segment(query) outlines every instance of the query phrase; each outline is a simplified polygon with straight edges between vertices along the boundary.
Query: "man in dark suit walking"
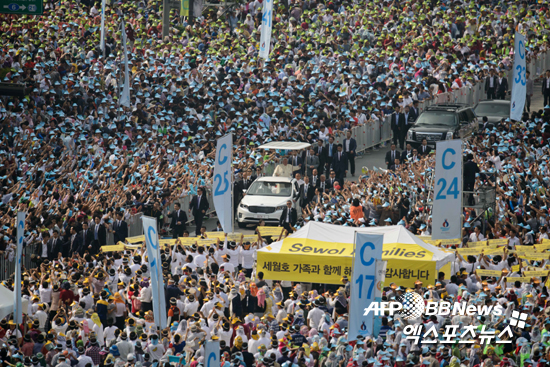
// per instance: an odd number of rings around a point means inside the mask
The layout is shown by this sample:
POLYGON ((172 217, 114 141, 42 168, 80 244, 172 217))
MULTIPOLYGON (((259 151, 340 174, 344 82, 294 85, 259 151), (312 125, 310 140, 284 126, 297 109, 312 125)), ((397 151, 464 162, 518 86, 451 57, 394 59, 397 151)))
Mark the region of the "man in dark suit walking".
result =
MULTIPOLYGON (((474 191, 475 185, 476 173, 481 173, 477 163, 474 160, 474 156, 470 152, 467 156, 467 161, 464 165, 463 183, 463 187, 464 191, 470 191, 470 192, 474 191)), ((474 205, 475 203, 473 193, 467 193, 467 201, 468 205, 474 205)))
POLYGON ((325 157, 324 156, 325 166, 325 172, 329 172, 331 168, 331 164, 333 163, 333 159, 334 155, 336 152, 337 146, 334 142, 334 137, 330 136, 328 144, 325 147, 324 153, 325 157))
POLYGON ((196 226, 196 235, 198 236, 200 235, 200 231, 202 224, 203 219, 206 213, 209 208, 209 204, 207 199, 204 193, 204 189, 202 188, 198 188, 196 197, 195 195, 190 203, 189 207, 189 211, 193 214, 196 226))
POLYGON ((396 107, 396 110, 394 114, 392 114, 391 121, 391 126, 393 133, 393 141, 396 146, 399 141, 400 149, 404 149, 404 143, 406 131, 406 126, 405 115, 401 111, 400 107, 396 107))
POLYGON ((496 99, 496 92, 498 84, 498 79, 494 69, 490 69, 490 75, 486 78, 485 83, 485 91, 487 95, 487 99, 489 100, 496 99))
POLYGON ((324 168, 326 163, 324 154, 325 150, 323 144, 323 142, 320 138, 317 145, 313 148, 312 148, 319 159, 318 169, 318 173, 319 175, 323 174, 324 168))
POLYGON ((178 203, 174 203, 174 210, 168 214, 168 217, 171 218, 171 222, 170 226, 172 229, 173 238, 175 239, 183 236, 183 234, 186 228, 186 223, 188 219, 185 211, 181 209, 181 205, 178 203))
POLYGON ((419 108, 419 101, 417 100, 413 100, 413 104, 410 108, 409 117, 409 121, 416 122, 416 121, 418 118, 420 113, 419 108))
POLYGON ((300 186, 300 205, 302 208, 306 206, 311 200, 314 194, 315 188, 311 183, 308 176, 304 176, 304 182, 305 183, 300 186))
POLYGON ((332 168, 336 174, 339 183, 342 188, 344 187, 344 178, 348 170, 348 159, 346 155, 343 151, 342 144, 338 144, 336 153, 333 158, 332 168))
POLYGON ((346 138, 344 141, 343 145, 344 151, 347 157, 351 174, 351 176, 354 176, 355 170, 355 159, 357 147, 357 144, 355 139, 351 137, 351 131, 348 130, 346 134, 346 138))
POLYGON ((394 163, 396 159, 400 159, 400 152, 396 150, 396 142, 392 143, 390 147, 390 151, 386 152, 385 160, 387 167, 389 170, 394 163))
POLYGON ((91 254, 97 254, 102 246, 106 246, 106 237, 107 233, 105 225, 101 223, 101 216, 94 216, 94 222, 92 226, 93 239, 91 247, 91 254))
POLYGON ((59 235, 59 231, 56 229, 53 230, 53 235, 49 240, 47 243, 48 253, 48 259, 51 261, 56 260, 61 249, 62 244, 62 240, 59 235))
POLYGON ((78 238, 78 234, 75 227, 71 225, 70 229, 70 233, 66 247, 68 247, 68 256, 70 257, 75 253, 81 254, 83 250, 79 247, 81 242, 78 238))
POLYGON ((77 238, 79 242, 79 253, 82 255, 86 251, 91 251, 91 247, 92 243, 94 240, 94 236, 93 232, 89 227, 89 225, 87 221, 83 221, 82 225, 82 229, 77 236, 77 238))
POLYGON ((116 214, 116 218, 113 224, 113 227, 112 232, 114 236, 114 240, 115 244, 119 242, 120 241, 124 242, 126 240, 124 239, 128 237, 128 227, 127 223, 123 220, 123 213, 119 211, 116 214))
POLYGON ((550 105, 550 70, 548 70, 547 69, 545 78, 543 78, 542 83, 542 93, 544 97, 544 107, 546 107, 549 103, 550 105))
POLYGON ((499 75, 498 84, 497 95, 497 99, 499 99, 504 100, 508 91, 508 83, 507 79, 504 75, 504 71, 500 71, 499 75))
POLYGON ((295 225, 297 221, 297 213, 296 209, 292 207, 292 201, 288 199, 286 207, 283 211, 280 218, 279 222, 279 226, 281 226, 285 228, 289 234, 293 233, 295 229, 294 228, 295 225))

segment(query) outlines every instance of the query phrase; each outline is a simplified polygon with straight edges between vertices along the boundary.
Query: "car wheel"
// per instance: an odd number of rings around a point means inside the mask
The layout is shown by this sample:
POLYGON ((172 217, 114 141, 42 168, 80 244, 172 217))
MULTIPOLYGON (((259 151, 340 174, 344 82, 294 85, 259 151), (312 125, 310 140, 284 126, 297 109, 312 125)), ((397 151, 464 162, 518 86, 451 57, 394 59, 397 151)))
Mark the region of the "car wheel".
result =
POLYGON ((238 227, 242 229, 246 228, 246 223, 244 223, 238 222, 238 227))

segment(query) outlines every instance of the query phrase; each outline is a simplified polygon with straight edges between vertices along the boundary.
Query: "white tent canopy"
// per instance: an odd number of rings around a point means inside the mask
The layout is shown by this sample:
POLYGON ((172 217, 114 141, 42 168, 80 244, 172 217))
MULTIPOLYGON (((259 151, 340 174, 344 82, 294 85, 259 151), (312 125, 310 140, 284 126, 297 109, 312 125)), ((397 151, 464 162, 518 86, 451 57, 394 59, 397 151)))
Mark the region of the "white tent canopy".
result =
POLYGON ((310 147, 311 143, 297 142, 277 141, 275 142, 270 142, 259 146, 260 149, 264 149, 268 150, 272 149, 291 150, 301 150, 310 147))
MULTIPOLYGON (((14 302, 14 293, 4 286, 0 285, 0 319, 4 318, 13 312, 14 302)), ((23 308, 22 312, 27 315, 28 305, 28 299, 22 297, 22 308, 23 308)))

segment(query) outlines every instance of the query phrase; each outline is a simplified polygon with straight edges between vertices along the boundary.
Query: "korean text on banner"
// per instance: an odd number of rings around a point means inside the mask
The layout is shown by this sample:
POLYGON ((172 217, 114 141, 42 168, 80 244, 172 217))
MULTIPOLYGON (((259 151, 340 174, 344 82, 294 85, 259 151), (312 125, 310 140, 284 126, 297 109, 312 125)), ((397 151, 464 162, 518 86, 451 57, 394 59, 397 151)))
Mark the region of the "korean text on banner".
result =
POLYGON ((266 0, 264 4, 262 15, 261 35, 260 42, 260 48, 259 57, 268 60, 269 56, 271 35, 272 29, 272 20, 273 0, 266 0))
POLYGON ((25 224, 26 212, 17 212, 17 250, 15 259, 16 261, 14 287, 14 322, 18 325, 22 323, 22 316, 23 310, 22 310, 21 287, 21 261, 23 246, 23 240, 24 236, 25 224))
POLYGON ((205 360, 206 364, 205 367, 220 367, 220 346, 218 341, 207 341, 205 344, 205 360))
POLYGON ((437 142, 436 149, 435 183, 434 187, 433 210, 432 239, 446 239, 461 238, 462 190, 462 140, 451 140, 447 141, 437 142))
POLYGON ((148 257, 148 264, 150 268, 153 305, 153 312, 155 324, 161 329, 165 329, 167 326, 166 306, 164 290, 164 286, 162 270, 162 266, 160 258, 160 252, 157 228, 157 219, 151 217, 143 216, 142 218, 148 257))
POLYGON ((516 121, 520 121, 523 113, 526 97, 526 75, 525 42, 525 37, 519 33, 515 31, 514 45, 515 43, 514 53, 513 79, 511 94, 510 113, 510 118, 516 121))
POLYGON ((232 227, 233 223, 232 194, 231 196, 232 184, 231 170, 232 156, 232 151, 233 143, 232 134, 230 133, 217 140, 216 157, 214 169, 213 200, 214 205, 218 218, 225 233, 230 233, 234 232, 232 227))
POLYGON ((381 281, 376 270, 376 261, 382 259, 383 243, 383 235, 377 235, 361 233, 355 233, 355 248, 353 262, 353 272, 351 284, 351 295, 350 300, 348 341, 356 340, 358 335, 370 336, 374 336, 374 314, 370 313, 364 317, 364 310, 373 302, 381 300, 381 281))

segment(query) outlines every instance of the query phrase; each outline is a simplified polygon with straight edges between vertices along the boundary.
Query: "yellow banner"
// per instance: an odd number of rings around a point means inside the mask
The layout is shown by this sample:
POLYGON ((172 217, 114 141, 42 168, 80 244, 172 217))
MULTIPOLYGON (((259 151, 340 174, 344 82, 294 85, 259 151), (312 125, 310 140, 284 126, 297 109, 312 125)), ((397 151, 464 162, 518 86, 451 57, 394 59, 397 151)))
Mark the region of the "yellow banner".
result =
POLYGON ((101 246, 101 251, 106 252, 114 251, 118 251, 131 250, 138 249, 142 246, 140 245, 125 244, 120 241, 115 245, 101 246))
POLYGON ((496 277, 500 277, 502 275, 502 271, 496 270, 477 269, 476 271, 477 275, 482 276, 496 277))
POLYGON ((513 265, 511 269, 512 269, 512 272, 519 272, 520 270, 520 265, 513 265))
POLYGON ((116 251, 123 251, 125 250, 125 246, 123 244, 121 245, 116 244, 118 245, 101 246, 101 251, 105 252, 116 251))
POLYGON ((210 232, 205 232, 205 235, 209 238, 215 238, 215 239, 219 238, 222 240, 223 240, 225 236, 224 232, 214 231, 210 232))
POLYGON ((177 239, 159 239, 159 245, 164 246, 173 246, 175 244, 176 240, 177 239))
POLYGON ((537 251, 541 252, 550 249, 550 243, 548 242, 544 242, 541 244, 535 244, 534 247, 535 247, 537 251))
POLYGON ((457 249, 457 252, 462 256, 479 255, 483 250, 483 248, 479 247, 481 248, 463 248, 457 249))
POLYGON ((261 226, 258 226, 257 229, 261 236, 274 236, 278 237, 282 232, 285 228, 281 227, 261 226))
MULTIPOLYGON (((353 244, 347 243, 335 243, 310 239, 290 238, 284 238, 281 253, 299 254, 306 255, 335 256, 353 256, 353 244)), ((396 259, 401 260, 422 260, 427 261, 433 259, 433 253, 416 244, 390 243, 383 244, 382 260, 396 259)))
POLYGON ((435 241, 439 241, 442 246, 453 245, 457 245, 462 243, 461 239, 457 238, 458 239, 445 239, 437 240, 435 241))
POLYGON ((483 247, 488 245, 487 241, 478 241, 476 242, 468 242, 467 245, 470 248, 483 247))
POLYGON ((488 247, 488 248, 483 250, 483 253, 486 255, 492 255, 503 254, 504 250, 504 247, 500 247, 494 248, 488 247))
POLYGON ((141 236, 127 237, 125 240, 130 243, 145 242, 145 236, 143 235, 139 235, 141 236))
POLYGON ((489 241, 488 239, 488 244, 491 245, 507 245, 509 240, 507 239, 490 239, 489 241))
POLYGON ((549 258, 549 255, 547 254, 524 253, 520 255, 520 253, 518 253, 518 256, 522 259, 533 261, 541 261, 545 260, 549 258))
POLYGON ((516 245, 515 248, 518 253, 523 252, 535 252, 538 250, 532 246, 528 246, 516 245))
POLYGON ((512 283, 516 281, 520 281, 522 283, 531 283, 531 281, 532 281, 530 277, 508 277, 507 276, 506 281, 512 283))
MULTIPOLYGON (((286 253, 280 253, 258 252, 257 270, 263 272, 265 279, 334 284, 342 284, 341 278, 345 275, 351 277, 352 257, 336 256, 297 256, 286 253)), ((385 284, 395 283, 399 286, 408 287, 414 287, 415 280, 422 280, 426 285, 435 283, 436 275, 436 262, 430 261, 415 261, 389 260, 387 263, 385 284)))
POLYGON ((544 277, 548 275, 548 271, 546 270, 542 270, 537 271, 524 271, 523 274, 524 276, 533 278, 534 277, 544 277))

